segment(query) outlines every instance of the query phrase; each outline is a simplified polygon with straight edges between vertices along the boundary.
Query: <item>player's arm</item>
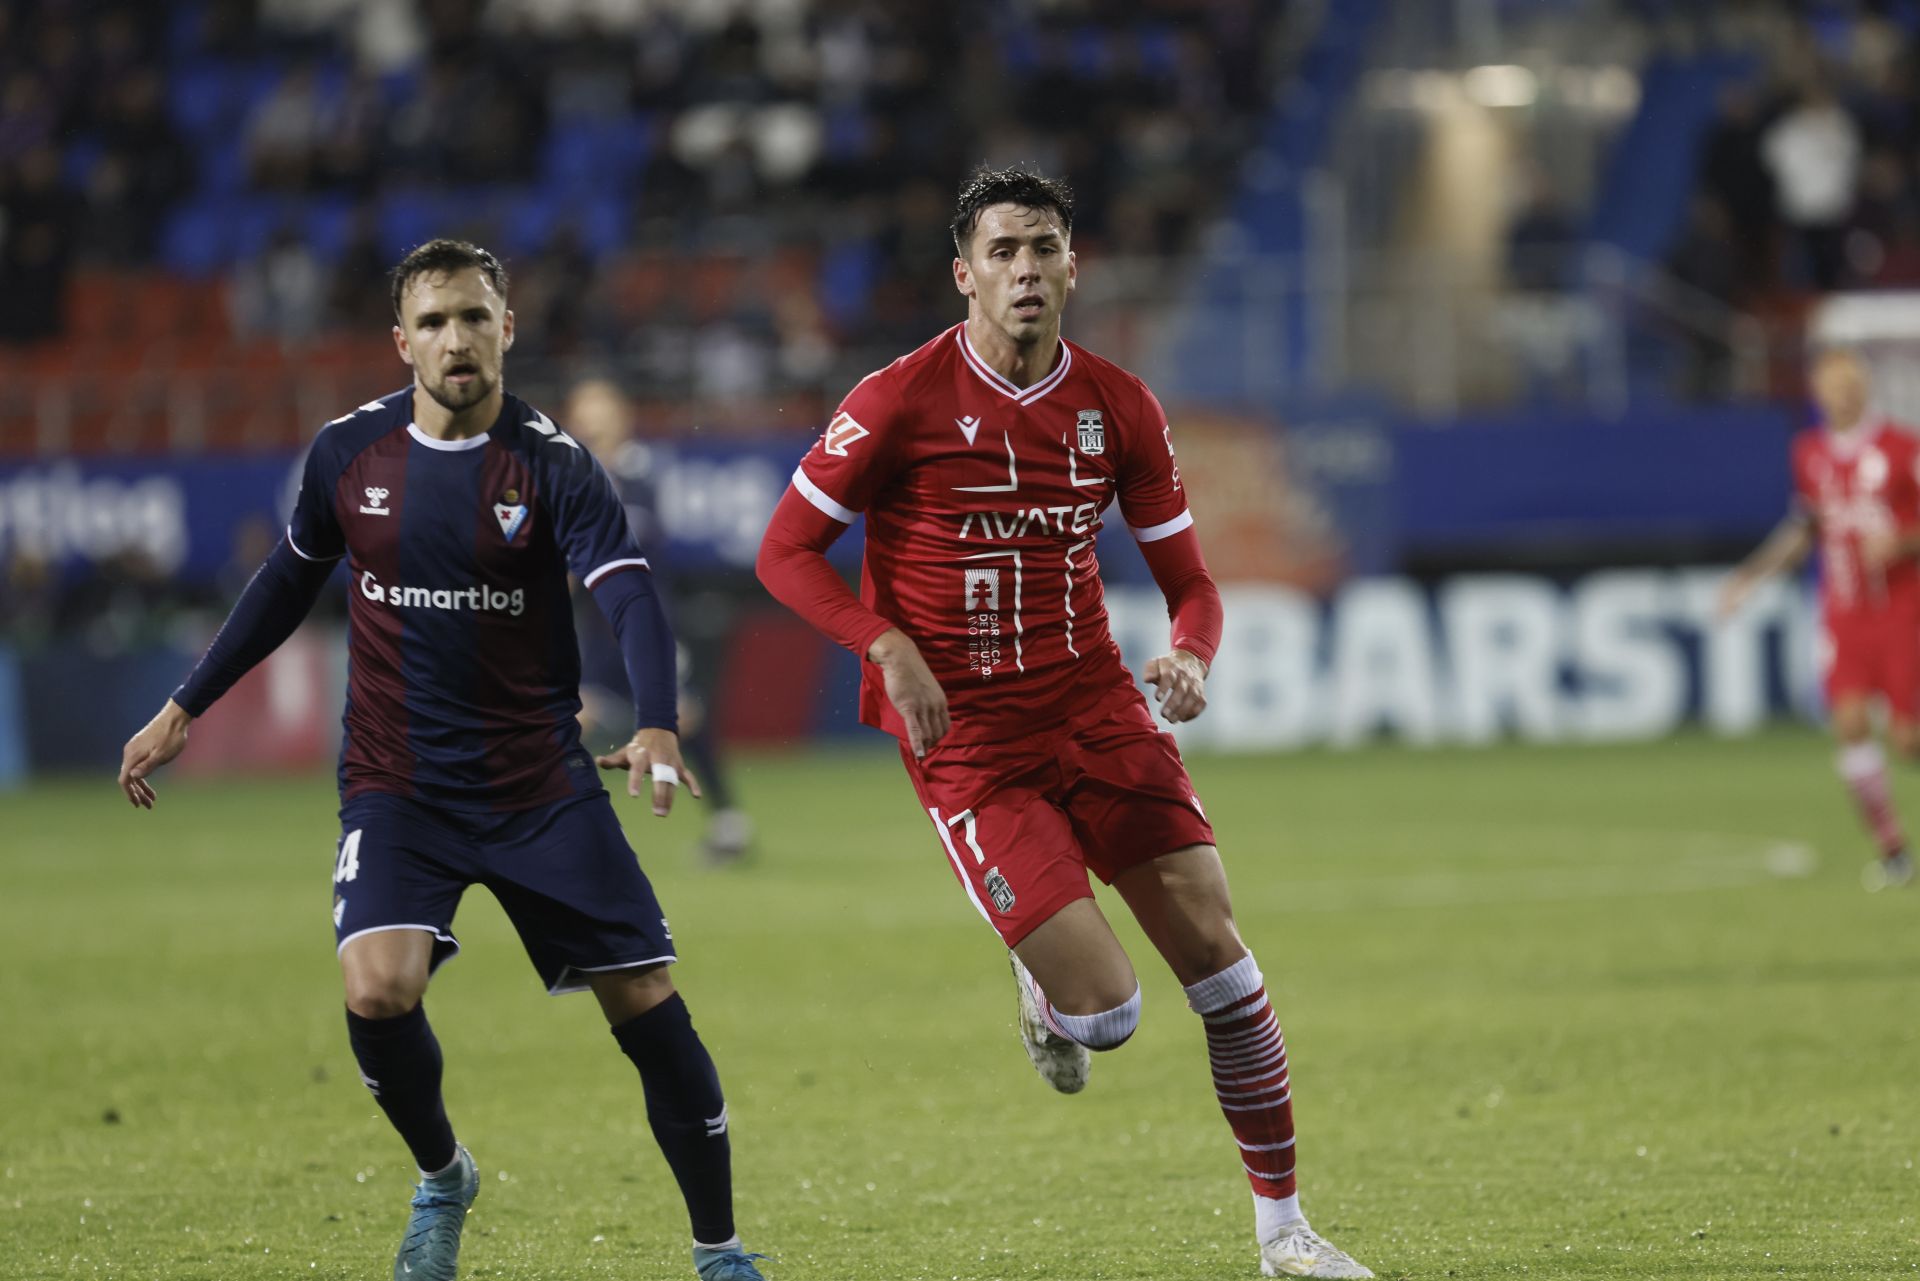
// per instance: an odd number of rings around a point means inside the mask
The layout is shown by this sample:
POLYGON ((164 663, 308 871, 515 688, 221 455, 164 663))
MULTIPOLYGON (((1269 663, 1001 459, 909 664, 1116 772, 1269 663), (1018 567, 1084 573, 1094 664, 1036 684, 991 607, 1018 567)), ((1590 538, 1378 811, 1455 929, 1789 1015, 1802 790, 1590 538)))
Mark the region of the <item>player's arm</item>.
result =
POLYGON ((1117 485, 1120 508, 1168 605, 1171 624, 1169 653, 1149 660, 1142 672, 1143 681, 1155 688, 1162 716, 1172 724, 1196 718, 1205 708, 1204 682, 1219 644, 1224 616, 1218 589, 1206 567, 1173 450, 1171 427, 1156 397, 1142 385, 1138 413, 1120 463, 1117 485))
POLYGON ((1728 618, 1741 607, 1756 588, 1774 575, 1796 569, 1804 562, 1813 548, 1817 532, 1817 523, 1811 512, 1803 506, 1796 505, 1760 546, 1733 570, 1722 586, 1717 611, 1720 618, 1728 618))
POLYGON ((634 697, 636 728, 628 742, 594 758, 601 769, 626 771, 629 796, 640 796, 643 785, 649 788, 653 814, 664 818, 671 810, 674 788, 683 782, 697 799, 702 793, 699 781, 681 759, 677 733, 676 645, 646 557, 642 553, 610 478, 590 454, 566 437, 542 443, 535 464, 546 473, 554 499, 554 531, 570 570, 591 593, 613 628, 634 697))
POLYGON ((126 742, 118 781, 133 806, 151 809, 156 796, 149 775, 175 758, 186 746, 189 724, 291 635, 315 603, 337 559, 311 560, 295 549, 289 536, 281 540, 250 581, 199 663, 149 724, 126 742))
POLYGON ((910 636, 865 606, 826 558, 826 553, 857 514, 847 510, 845 522, 824 510, 822 503, 833 500, 811 497, 800 488, 805 476, 801 471, 778 503, 756 557, 756 574, 770 594, 833 641, 880 667, 886 693, 908 728, 910 750, 922 758, 951 727, 946 697, 910 636))
POLYGON ((684 781, 693 797, 703 796, 699 780, 681 759, 678 743, 676 652, 674 638, 648 567, 629 565, 603 576, 589 588, 612 626, 634 694, 635 732, 627 744, 595 759, 604 770, 626 769, 629 795, 639 796, 643 778, 650 782, 653 813, 661 817, 670 812, 674 784, 684 781))
POLYGON ((1149 660, 1144 669, 1143 680, 1154 688, 1165 720, 1175 724, 1196 718, 1206 707, 1204 683, 1219 644, 1225 617, 1218 589, 1206 566, 1197 534, 1191 526, 1168 536, 1139 543, 1142 554, 1167 603, 1171 626, 1171 645, 1169 654, 1149 660))

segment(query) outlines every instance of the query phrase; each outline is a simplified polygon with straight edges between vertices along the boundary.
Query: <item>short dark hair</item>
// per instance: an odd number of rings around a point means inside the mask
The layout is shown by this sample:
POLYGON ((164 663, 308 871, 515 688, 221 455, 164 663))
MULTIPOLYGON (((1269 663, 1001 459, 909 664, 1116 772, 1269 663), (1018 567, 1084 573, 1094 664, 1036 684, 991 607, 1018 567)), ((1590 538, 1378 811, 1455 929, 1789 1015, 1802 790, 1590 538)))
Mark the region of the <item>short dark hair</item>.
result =
POLYGON ((981 165, 962 183, 957 196, 951 231, 955 248, 964 258, 982 210, 1001 204, 1010 204, 1035 209, 1050 210, 1056 215, 1063 233, 1071 235, 1074 196, 1070 186, 1063 180, 1046 176, 1036 171, 1017 167, 996 169, 981 165))
POLYGON ((466 241, 444 238, 438 238, 420 244, 403 257, 389 272, 391 304, 396 321, 403 321, 401 302, 413 278, 429 274, 451 274, 471 267, 480 270, 503 301, 507 296, 509 280, 507 271, 495 255, 485 249, 466 241))

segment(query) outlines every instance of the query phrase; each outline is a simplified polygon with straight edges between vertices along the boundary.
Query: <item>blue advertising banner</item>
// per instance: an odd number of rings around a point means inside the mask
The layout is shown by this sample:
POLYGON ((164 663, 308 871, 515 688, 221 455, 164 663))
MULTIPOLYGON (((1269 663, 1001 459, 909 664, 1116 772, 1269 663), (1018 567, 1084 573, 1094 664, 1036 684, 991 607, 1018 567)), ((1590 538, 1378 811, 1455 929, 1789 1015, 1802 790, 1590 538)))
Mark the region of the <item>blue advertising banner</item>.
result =
MULTIPOLYGON (((1616 422, 1569 419, 1466 420, 1449 426, 1395 423, 1365 413, 1308 415, 1283 427, 1254 419, 1214 414, 1175 415, 1180 458, 1210 561, 1220 581, 1273 582, 1323 596, 1354 575, 1389 573, 1421 555, 1525 549, 1525 564, 1543 565, 1562 547, 1653 548, 1665 541, 1698 550, 1759 538, 1786 508, 1788 419, 1784 411, 1751 409, 1673 412, 1616 422)), ((70 577, 119 558, 138 556, 162 576, 197 585, 244 578, 284 523, 297 484, 298 456, 56 460, 0 463, 0 566, 25 556, 70 577)), ((651 549, 675 572, 748 571, 767 521, 809 441, 786 435, 653 444, 652 482, 665 541, 651 549)), ((1101 545, 1104 569, 1115 582, 1145 583, 1147 575, 1111 511, 1101 545)), ((858 563, 857 529, 833 553, 843 567, 858 563)))

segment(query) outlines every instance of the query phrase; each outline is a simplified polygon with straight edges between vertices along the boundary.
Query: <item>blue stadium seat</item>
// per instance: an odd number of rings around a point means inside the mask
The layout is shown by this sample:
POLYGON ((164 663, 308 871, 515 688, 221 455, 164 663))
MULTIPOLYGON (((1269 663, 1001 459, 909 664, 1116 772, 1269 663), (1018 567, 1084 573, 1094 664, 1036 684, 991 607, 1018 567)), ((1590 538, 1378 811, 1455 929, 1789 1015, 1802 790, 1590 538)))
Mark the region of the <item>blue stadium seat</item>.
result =
POLYGON ((637 183, 650 155, 652 124, 650 117, 637 114, 607 119, 587 119, 556 122, 546 140, 541 162, 541 180, 548 185, 573 190, 602 189, 611 186, 628 188, 637 183))
POLYGON ((351 233, 356 204, 351 198, 339 196, 317 196, 307 200, 302 214, 303 234, 308 246, 319 260, 329 264, 339 259, 345 249, 351 233))
POLYGON ((67 187, 77 190, 84 190, 104 150, 101 140, 95 135, 73 135, 64 140, 64 152, 62 157, 63 181, 67 187))
POLYGON ((878 256, 871 241, 851 238, 829 248, 822 256, 817 284, 820 305, 829 320, 837 326, 845 327, 857 324, 866 309, 879 272, 878 256))

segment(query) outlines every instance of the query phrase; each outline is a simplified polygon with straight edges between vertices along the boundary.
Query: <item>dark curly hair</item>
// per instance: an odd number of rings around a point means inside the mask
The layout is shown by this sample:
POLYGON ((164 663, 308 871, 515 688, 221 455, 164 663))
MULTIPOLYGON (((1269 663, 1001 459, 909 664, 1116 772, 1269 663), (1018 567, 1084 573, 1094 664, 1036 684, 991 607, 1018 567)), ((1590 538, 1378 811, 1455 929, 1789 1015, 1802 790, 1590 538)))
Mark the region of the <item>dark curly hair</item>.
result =
POLYGON ((1071 234, 1075 196, 1066 181, 1021 168, 994 169, 983 165, 975 170, 962 184, 957 196, 951 231, 956 250, 965 258, 982 211, 995 205, 1006 204, 1051 211, 1056 215, 1063 233, 1071 234))
POLYGON ((485 249, 466 241, 438 238, 421 244, 409 252, 389 273, 391 304, 396 321, 402 321, 401 303, 408 286, 416 277, 429 274, 451 274, 469 268, 478 268, 504 302, 507 295, 509 280, 507 271, 495 255, 485 249))

